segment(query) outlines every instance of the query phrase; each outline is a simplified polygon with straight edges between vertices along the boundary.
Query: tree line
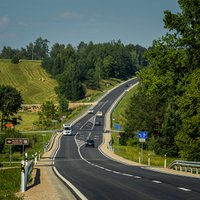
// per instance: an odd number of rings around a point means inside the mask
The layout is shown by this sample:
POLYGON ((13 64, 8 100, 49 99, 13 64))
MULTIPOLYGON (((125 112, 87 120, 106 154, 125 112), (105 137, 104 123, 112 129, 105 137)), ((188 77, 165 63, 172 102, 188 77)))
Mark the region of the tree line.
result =
POLYGON ((85 97, 85 87, 91 89, 100 89, 100 82, 102 79, 107 80, 112 78, 125 79, 132 77, 140 68, 147 66, 147 63, 143 55, 146 49, 138 45, 125 45, 120 42, 122 41, 113 42, 98 44, 93 44, 91 41, 89 44, 82 42, 75 49, 69 44, 66 46, 58 43, 54 44, 50 52, 50 56, 43 59, 42 66, 47 72, 57 79, 59 85, 56 89, 57 94, 61 97, 62 96, 70 100, 77 100, 85 97))
POLYGON ((161 155, 167 154, 169 156, 179 156, 184 159, 200 161, 200 64, 200 14, 199 16, 200 1, 196 0, 178 0, 181 9, 181 13, 174 14, 169 11, 165 11, 164 23, 166 28, 170 30, 166 35, 159 39, 154 41, 152 46, 146 54, 146 58, 151 66, 137 73, 140 83, 138 90, 132 97, 130 105, 126 112, 127 116, 127 121, 125 127, 125 133, 121 135, 121 144, 126 144, 139 145, 137 136, 137 132, 144 130, 149 134, 148 142, 144 144, 147 149, 152 150, 161 155))
POLYGON ((38 60, 42 60, 42 67, 58 81, 58 87, 54 89, 60 98, 65 98, 69 100, 77 100, 85 98, 86 88, 93 89, 100 89, 100 82, 102 79, 107 80, 113 78, 123 79, 124 80, 135 75, 135 72, 148 65, 144 55, 147 49, 139 45, 135 45, 131 44, 125 45, 119 40, 106 43, 95 44, 92 42, 86 43, 80 42, 78 46, 74 47, 70 44, 65 45, 63 44, 55 43, 52 47, 50 51, 48 45, 49 41, 40 37, 33 43, 29 43, 26 48, 14 49, 4 46, 0 55, 0 58, 11 59, 13 63, 18 63, 19 59, 38 60))

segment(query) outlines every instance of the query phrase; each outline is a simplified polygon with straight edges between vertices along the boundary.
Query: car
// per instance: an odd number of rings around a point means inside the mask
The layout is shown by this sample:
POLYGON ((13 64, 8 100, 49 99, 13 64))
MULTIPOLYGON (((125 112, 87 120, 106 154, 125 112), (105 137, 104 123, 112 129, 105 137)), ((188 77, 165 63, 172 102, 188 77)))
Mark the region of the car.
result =
POLYGON ((101 124, 101 122, 100 121, 96 121, 95 124, 95 126, 100 126, 101 124))
POLYGON ((87 141, 86 139, 85 146, 86 147, 93 147, 94 148, 95 147, 94 140, 90 139, 88 139, 87 141))
POLYGON ((89 114, 93 114, 94 113, 94 109, 93 108, 89 108, 88 111, 89 114))
POLYGON ((102 111, 98 111, 96 115, 98 117, 102 117, 103 115, 102 111))

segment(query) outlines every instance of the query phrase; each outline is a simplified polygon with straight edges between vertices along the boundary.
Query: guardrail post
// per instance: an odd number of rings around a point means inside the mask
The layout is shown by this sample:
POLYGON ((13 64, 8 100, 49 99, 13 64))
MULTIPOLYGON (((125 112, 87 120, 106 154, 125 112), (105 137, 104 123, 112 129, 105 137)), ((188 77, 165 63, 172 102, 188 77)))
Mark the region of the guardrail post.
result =
POLYGON ((175 165, 175 169, 177 172, 177 165, 175 165))
POLYGON ((196 168, 196 174, 198 174, 198 168, 196 168))
POLYGON ((180 166, 180 172, 182 172, 182 166, 180 166))
POLYGON ((185 165, 185 172, 187 172, 187 167, 185 165))
POLYGON ((193 170, 191 166, 190 171, 191 169, 191 173, 193 173, 193 170))

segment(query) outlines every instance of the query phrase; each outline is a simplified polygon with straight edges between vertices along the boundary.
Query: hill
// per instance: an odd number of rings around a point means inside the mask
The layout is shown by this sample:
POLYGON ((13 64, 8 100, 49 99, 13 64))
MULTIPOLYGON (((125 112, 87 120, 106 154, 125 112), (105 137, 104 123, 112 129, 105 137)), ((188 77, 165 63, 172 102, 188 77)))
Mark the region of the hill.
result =
POLYGON ((23 60, 18 64, 13 64, 10 60, 0 59, 0 85, 9 85, 14 87, 19 91, 21 92, 25 104, 31 104, 36 103, 40 104, 46 101, 47 100, 51 100, 54 102, 58 101, 57 100, 54 88, 57 84, 55 80, 51 78, 41 66, 41 61, 33 61, 23 60))

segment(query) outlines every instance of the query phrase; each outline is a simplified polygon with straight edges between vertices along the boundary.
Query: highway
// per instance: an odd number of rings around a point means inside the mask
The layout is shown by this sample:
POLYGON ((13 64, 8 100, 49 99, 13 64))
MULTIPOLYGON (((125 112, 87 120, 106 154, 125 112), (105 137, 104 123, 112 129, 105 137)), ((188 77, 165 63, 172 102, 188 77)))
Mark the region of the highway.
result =
POLYGON ((134 199, 139 200, 179 200, 200 200, 200 179, 195 178, 171 175, 158 172, 152 171, 140 166, 132 166, 126 165, 108 158, 100 152, 98 148, 102 141, 104 125, 104 118, 105 114, 119 95, 127 89, 127 85, 133 84, 138 81, 135 79, 123 84, 104 97, 99 102, 94 108, 94 114, 87 114, 73 125, 73 136, 62 136, 60 143, 60 147, 56 154, 54 163, 56 171, 63 179, 66 185, 66 179, 69 187, 76 192, 80 192, 76 197, 80 199, 99 200, 107 199, 112 200, 130 200, 134 199), (89 147, 85 147, 85 142, 87 138, 94 139, 95 143, 95 148, 89 147), (103 118, 96 117, 95 113, 99 110, 103 112, 103 118), (101 123, 99 126, 94 125, 97 120, 101 123))

